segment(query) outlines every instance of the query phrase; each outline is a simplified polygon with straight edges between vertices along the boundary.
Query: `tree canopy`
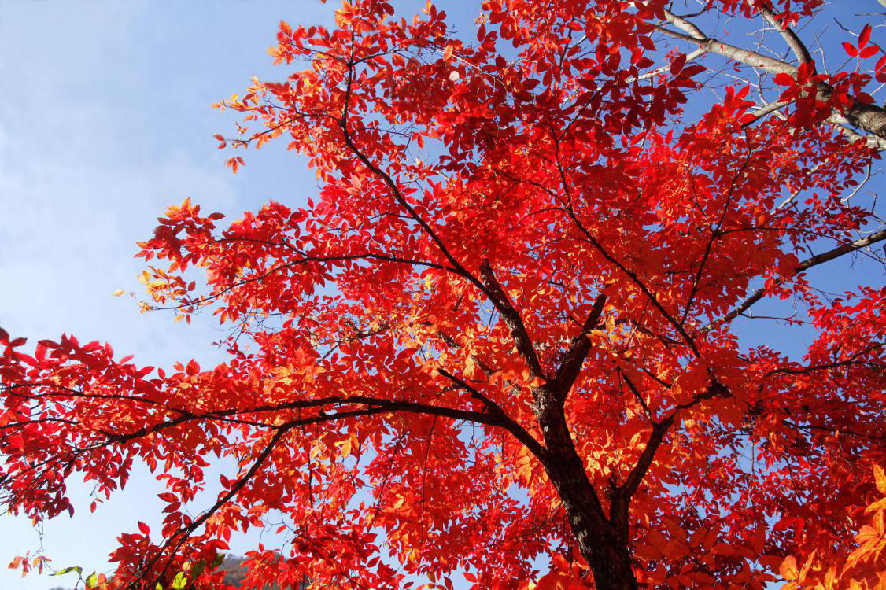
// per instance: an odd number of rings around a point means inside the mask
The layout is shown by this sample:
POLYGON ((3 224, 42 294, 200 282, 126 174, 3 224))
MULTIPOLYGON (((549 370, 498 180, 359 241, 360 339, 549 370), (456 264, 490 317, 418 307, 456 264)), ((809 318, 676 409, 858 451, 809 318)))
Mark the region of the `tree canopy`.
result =
MULTIPOLYGON (((879 277, 857 273, 853 287, 833 294, 828 274, 807 272, 863 255, 879 273, 885 230, 864 181, 886 143, 886 114, 869 93, 886 79, 886 58, 867 27, 843 31, 843 47, 815 46, 802 33, 831 18, 821 0, 711 0, 686 6, 661 0, 485 0, 474 36, 455 35, 443 9, 432 4, 412 19, 400 18, 386 1, 345 2, 332 28, 281 25, 272 55, 285 72, 280 82, 260 81, 216 106, 242 115, 237 134, 216 136, 222 148, 244 149, 282 140, 316 170, 320 195, 301 208, 274 201, 231 222, 187 200, 167 210, 151 238, 140 244, 149 309, 173 309, 179 318, 212 313, 227 330, 225 363, 207 369, 186 357, 172 368, 141 367, 101 343, 80 343, 73 335, 35 344, 0 330, 2 503, 39 521, 72 510, 65 482, 77 473, 107 496, 124 485, 135 462, 144 462, 165 486, 163 529, 122 532, 115 576, 89 582, 106 588, 211 588, 223 583, 212 563, 235 531, 270 526, 284 540, 284 553, 260 547, 249 554, 246 583, 346 588, 450 587, 457 574, 479 588, 759 588, 785 578, 796 588, 883 587, 885 572, 884 288, 879 277), (750 346, 741 339, 740 323, 754 321, 770 333, 800 329, 809 339, 802 356, 768 343, 750 346), (216 456, 237 462, 213 504, 194 505, 216 456), (731 27, 757 33, 746 46, 724 37, 731 27)), ((235 155, 228 162, 234 173, 247 162, 235 155)))

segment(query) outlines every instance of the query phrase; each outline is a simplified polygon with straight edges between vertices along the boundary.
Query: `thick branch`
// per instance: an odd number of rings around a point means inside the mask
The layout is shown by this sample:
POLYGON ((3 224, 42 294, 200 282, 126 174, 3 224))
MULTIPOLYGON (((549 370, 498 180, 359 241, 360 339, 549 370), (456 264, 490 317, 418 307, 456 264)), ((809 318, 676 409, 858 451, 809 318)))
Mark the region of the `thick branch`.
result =
POLYGON ((501 427, 511 433, 533 453, 537 458, 542 459, 545 451, 544 447, 527 431, 518 423, 507 415, 501 407, 480 392, 475 388, 460 378, 442 369, 438 369, 438 373, 450 380, 485 405, 491 415, 501 422, 501 427))
MULTIPOLYGON (((757 52, 747 50, 707 37, 696 25, 665 10, 666 20, 686 33, 681 33, 665 27, 654 25, 655 29, 669 36, 692 43, 707 52, 715 53, 744 64, 761 69, 773 75, 784 73, 796 77, 799 69, 792 64, 763 55, 757 52)), ((849 124, 874 135, 886 141, 886 110, 876 105, 860 103, 857 99, 842 115, 849 124)), ((824 83, 818 86, 821 99, 825 101, 829 99, 834 89, 824 83)))
POLYGON ((674 414, 663 421, 654 423, 650 436, 640 457, 629 473, 624 483, 613 490, 613 496, 610 507, 610 520, 626 539, 629 532, 629 513, 631 501, 639 486, 652 464, 656 453, 664 441, 667 432, 674 422, 674 414))
POLYGON ((573 338, 564 358, 552 379, 552 386, 561 404, 566 398, 568 393, 579 374, 582 366, 591 348, 591 341, 588 334, 597 327, 605 305, 606 295, 601 292, 596 299, 591 310, 582 327, 581 333, 573 338))
POLYGON ((797 68, 791 64, 767 56, 718 41, 709 37, 694 24, 665 10, 666 20, 687 34, 683 34, 664 27, 656 26, 657 30, 672 37, 692 43, 707 52, 714 53, 753 67, 758 67, 772 74, 785 73, 796 76, 797 68))
MULTIPOLYGON (((652 464, 658 450, 661 446, 669 429, 674 423, 679 411, 690 408, 705 400, 726 396, 731 393, 727 387, 712 377, 710 385, 703 391, 698 394, 689 402, 676 405, 671 415, 661 421, 653 423, 653 428, 644 450, 622 485, 613 489, 613 497, 610 508, 610 521, 619 530, 621 534, 626 536, 628 532, 628 519, 630 504, 632 498, 652 464)), ((642 400, 640 393, 630 384, 638 398, 642 400)))

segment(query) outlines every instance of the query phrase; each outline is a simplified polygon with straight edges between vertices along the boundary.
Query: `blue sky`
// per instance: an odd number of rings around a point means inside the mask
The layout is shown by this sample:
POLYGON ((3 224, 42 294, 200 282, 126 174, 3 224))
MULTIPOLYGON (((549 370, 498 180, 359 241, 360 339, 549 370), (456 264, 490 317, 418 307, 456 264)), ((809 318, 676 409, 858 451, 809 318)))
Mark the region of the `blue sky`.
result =
MULTIPOLYGON (((333 6, 314 1, 228 0, 177 2, 158 0, 0 0, 0 212, 0 277, 0 325, 10 332, 35 339, 56 338, 63 332, 112 343, 119 354, 135 354, 142 364, 168 364, 185 355, 209 365, 217 353, 208 344, 219 336, 209 322, 186 327, 161 314, 139 315, 135 299, 111 296, 117 288, 141 294, 135 241, 148 238, 165 207, 189 197, 211 209, 235 215, 271 198, 301 204, 317 190, 313 174, 283 150, 271 145, 234 177, 222 164, 223 157, 212 134, 231 131, 231 120, 211 109, 209 105, 247 86, 252 76, 272 74, 271 59, 264 50, 274 43, 279 19, 307 23, 330 22, 333 6)), ((61 517, 44 525, 43 547, 58 568, 74 564, 102 568, 119 532, 134 529, 137 520, 149 520, 160 511, 152 478, 141 472, 125 490, 91 516, 82 501, 74 518, 61 517)), ((66 578, 22 577, 4 567, 11 557, 39 547, 41 538, 26 520, 0 516, 0 589, 5 590, 42 590, 65 583, 66 578)), ((75 495, 84 499, 89 491, 80 485, 75 495)))
MULTIPOLYGON (((191 356, 206 366, 218 358, 210 343, 219 336, 210 322, 173 325, 170 315, 139 314, 134 298, 111 296, 117 288, 142 294, 136 277, 143 265, 133 257, 136 241, 151 236, 157 215, 186 198, 233 216, 273 198, 295 206, 316 193, 315 175, 277 143, 247 157, 247 166, 235 177, 225 167, 212 134, 231 131, 231 119, 209 108, 212 103, 244 88, 253 76, 275 78, 281 74, 264 50, 272 44, 280 18, 295 24, 329 23, 336 3, 324 4, 314 0, 0 0, 0 251, 0 325, 13 334, 37 339, 56 338, 64 331, 82 339, 110 341, 120 355, 134 354, 143 365, 165 365, 191 356)), ((42 546, 57 568, 73 565, 103 569, 117 533, 134 529, 138 520, 154 521, 161 508, 152 479, 143 472, 135 475, 125 492, 114 497, 93 516, 83 507, 72 519, 61 517, 45 524, 42 546)), ((53 586, 73 584, 71 580, 33 576, 25 578, 2 567, 12 556, 40 548, 41 538, 26 520, 0 516, 0 590, 45 590, 53 586)), ((772 332, 760 329, 745 331, 749 340, 767 340, 772 332)), ((85 500, 89 489, 76 485, 75 497, 85 500)), ((245 539, 233 548, 241 553, 255 540, 245 539)))

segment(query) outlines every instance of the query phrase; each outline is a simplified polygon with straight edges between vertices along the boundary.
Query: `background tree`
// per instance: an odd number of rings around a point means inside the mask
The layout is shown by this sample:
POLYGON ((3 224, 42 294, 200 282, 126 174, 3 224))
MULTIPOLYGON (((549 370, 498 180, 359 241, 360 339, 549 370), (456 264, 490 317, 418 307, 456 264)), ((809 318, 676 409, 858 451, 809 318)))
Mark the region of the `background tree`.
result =
POLYGON ((834 297, 811 282, 804 271, 864 251, 886 239, 872 203, 857 188, 885 138, 884 115, 864 89, 886 66, 867 26, 842 49, 865 70, 829 73, 791 27, 820 19, 820 2, 709 2, 687 18, 665 1, 503 2, 485 2, 475 40, 458 39, 432 4, 412 21, 398 20, 385 2, 345 4, 333 29, 281 27, 273 54, 279 63, 301 64, 281 82, 260 82, 218 106, 244 114, 239 134, 220 146, 255 147, 281 135, 317 169, 321 197, 302 210, 274 202, 223 227, 188 201, 169 210, 140 254, 153 264, 143 275, 155 307, 174 308, 183 319, 210 309, 230 329, 228 362, 205 371, 191 360, 166 371, 115 359, 111 347, 65 337, 30 348, 1 331, 4 410, 0 418, 3 502, 39 520, 71 509, 64 480, 80 472, 107 495, 124 484, 134 461, 144 461, 168 487, 163 528, 121 534, 113 587, 209 586, 222 576, 207 566, 235 530, 265 526, 272 516, 290 551, 284 556, 262 548, 250 554, 248 582, 295 585, 307 575, 319 585, 380 588, 410 585, 404 574, 418 574, 445 588, 456 570, 479 587, 528 587, 538 555, 552 563, 539 585, 609 589, 645 586, 761 587, 779 574, 806 584, 877 584, 882 568, 883 511, 877 508, 884 460, 882 290, 862 276, 858 288, 834 297), (769 346, 743 347, 735 323, 772 295, 795 303, 784 324, 804 323, 814 335, 801 360, 769 346), (719 40, 721 18, 776 35, 793 54, 780 60, 759 44, 748 50, 719 40), (210 455, 234 458, 239 466, 211 506, 193 511, 210 455), (861 528, 869 503, 874 521, 861 528), (671 42, 695 47, 684 55, 671 42))

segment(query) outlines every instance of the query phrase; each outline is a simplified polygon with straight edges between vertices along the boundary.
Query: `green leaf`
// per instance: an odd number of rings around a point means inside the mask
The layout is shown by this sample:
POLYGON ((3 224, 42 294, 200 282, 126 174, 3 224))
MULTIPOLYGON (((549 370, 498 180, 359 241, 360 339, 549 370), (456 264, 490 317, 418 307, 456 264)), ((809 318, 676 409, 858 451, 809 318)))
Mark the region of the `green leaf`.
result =
POLYGON ((193 565, 190 571, 192 577, 195 578, 199 577, 202 574, 206 567, 206 562, 201 560, 193 564, 193 565))
POLYGON ((188 583, 188 579, 182 571, 176 574, 171 586, 172 590, 182 590, 186 587, 188 583))
POLYGON ((212 565, 212 569, 214 569, 222 565, 223 561, 224 563, 225 555, 223 554, 217 554, 213 560, 212 565))
POLYGON ((87 588, 95 588, 98 584, 98 576, 96 572, 92 572, 87 578, 85 583, 87 588))
POLYGON ((58 576, 66 574, 72 572, 76 572, 81 575, 83 570, 81 566, 72 566, 57 571, 51 574, 51 576, 58 576))

